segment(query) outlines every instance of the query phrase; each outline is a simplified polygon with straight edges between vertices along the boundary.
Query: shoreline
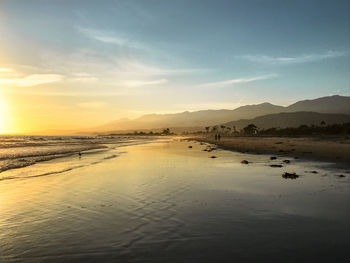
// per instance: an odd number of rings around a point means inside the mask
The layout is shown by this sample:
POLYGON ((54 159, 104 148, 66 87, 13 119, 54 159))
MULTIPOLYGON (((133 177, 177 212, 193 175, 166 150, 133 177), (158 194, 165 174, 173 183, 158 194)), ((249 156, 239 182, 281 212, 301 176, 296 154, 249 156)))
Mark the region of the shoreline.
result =
POLYGON ((54 138, 45 140, 41 139, 36 139, 37 136, 32 136, 25 142, 21 141, 6 145, 6 141, 0 141, 0 182, 7 178, 7 173, 10 173, 15 170, 54 160, 58 160, 59 163, 64 158, 83 158, 88 155, 111 151, 110 150, 114 147, 121 147, 131 145, 137 142, 145 143, 154 140, 153 138, 121 136, 115 137, 95 137, 71 140, 72 136, 63 136, 58 140, 54 138))
POLYGON ((311 159, 319 161, 327 161, 343 165, 350 166, 350 139, 343 139, 331 140, 330 138, 304 137, 293 138, 291 137, 221 137, 221 141, 216 141, 213 135, 201 135, 188 137, 186 139, 215 144, 222 149, 248 153, 279 155, 301 159, 311 159))

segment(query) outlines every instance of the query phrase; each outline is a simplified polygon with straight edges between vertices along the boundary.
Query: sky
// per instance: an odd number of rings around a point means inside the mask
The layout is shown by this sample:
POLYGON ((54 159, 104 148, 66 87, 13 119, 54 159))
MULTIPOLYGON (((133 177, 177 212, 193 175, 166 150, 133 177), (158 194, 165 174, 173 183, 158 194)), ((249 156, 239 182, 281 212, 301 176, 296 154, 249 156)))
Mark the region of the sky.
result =
POLYGON ((303 99, 309 99, 336 94, 350 96, 349 38, 350 34, 350 0, 317 1, 243 0, 117 0, 113 1, 35 0, 0 0, 0 133, 10 133, 36 131, 50 129, 77 129, 96 126, 120 118, 134 118, 146 113, 164 113, 213 109, 232 109, 242 105, 269 102, 280 105, 287 105, 303 99))

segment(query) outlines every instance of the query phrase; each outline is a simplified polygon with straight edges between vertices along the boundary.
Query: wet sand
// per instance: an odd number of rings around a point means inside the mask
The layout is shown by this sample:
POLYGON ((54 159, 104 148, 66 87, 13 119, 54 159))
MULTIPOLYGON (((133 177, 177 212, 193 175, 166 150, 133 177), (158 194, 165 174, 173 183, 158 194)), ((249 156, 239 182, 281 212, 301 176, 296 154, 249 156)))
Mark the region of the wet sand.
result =
POLYGON ((304 262, 349 262, 348 246, 350 241, 350 212, 349 203, 350 175, 347 170, 333 168, 326 163, 299 160, 295 160, 281 168, 273 168, 269 166, 282 160, 270 160, 269 155, 257 155, 220 150, 202 151, 208 146, 197 142, 163 139, 151 143, 119 147, 118 145, 108 151, 84 156, 74 159, 67 157, 4 172, 10 174, 14 179, 0 181, 0 262, 304 262), (37 177, 33 175, 60 169, 69 165, 77 168, 37 177), (296 179, 284 179, 281 174, 292 170, 301 176, 296 179), (249 160, 249 164, 240 164, 243 159, 249 160))
POLYGON ((76 136, 5 136, 0 136, 0 180, 7 179, 3 175, 5 171, 20 168, 55 159, 61 159, 65 157, 79 156, 91 154, 98 152, 108 152, 110 147, 133 144, 144 143, 157 139, 157 137, 149 136, 76 136))
POLYGON ((301 138, 279 137, 222 137, 219 143, 211 136, 195 136, 190 138, 191 139, 206 142, 217 144, 220 148, 237 151, 244 152, 259 153, 279 155, 324 161, 329 161, 343 164, 344 165, 350 165, 350 139, 336 138, 301 138))

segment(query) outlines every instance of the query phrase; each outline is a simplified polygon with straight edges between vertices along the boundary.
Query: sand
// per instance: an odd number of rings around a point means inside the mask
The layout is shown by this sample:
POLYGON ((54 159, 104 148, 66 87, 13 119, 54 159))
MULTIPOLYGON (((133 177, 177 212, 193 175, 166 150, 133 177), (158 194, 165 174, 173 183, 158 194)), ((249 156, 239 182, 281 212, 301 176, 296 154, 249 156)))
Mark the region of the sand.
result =
POLYGON ((342 138, 322 138, 316 137, 302 138, 280 137, 222 137, 219 143, 211 136, 207 136, 202 136, 190 137, 195 140, 217 144, 220 148, 242 152, 261 153, 279 155, 283 155, 291 157, 316 159, 317 160, 335 162, 350 165, 350 139, 342 138))
POLYGON ((272 168, 269 164, 278 164, 281 160, 270 161, 269 156, 234 152, 219 149, 211 152, 203 151, 207 146, 194 141, 190 142, 171 137, 135 144, 133 137, 129 142, 117 143, 105 151, 57 159, 3 172, 12 174, 12 179, 0 181, 0 262, 136 262, 140 263, 189 262, 349 262, 348 245, 350 241, 349 228, 350 215, 349 198, 350 176, 345 169, 334 169, 313 161, 294 160, 281 168, 272 168), (281 177, 284 172, 299 174, 296 179, 281 177), (243 159, 249 160, 249 164, 240 164, 243 159), (316 170, 317 174, 306 172, 316 170))

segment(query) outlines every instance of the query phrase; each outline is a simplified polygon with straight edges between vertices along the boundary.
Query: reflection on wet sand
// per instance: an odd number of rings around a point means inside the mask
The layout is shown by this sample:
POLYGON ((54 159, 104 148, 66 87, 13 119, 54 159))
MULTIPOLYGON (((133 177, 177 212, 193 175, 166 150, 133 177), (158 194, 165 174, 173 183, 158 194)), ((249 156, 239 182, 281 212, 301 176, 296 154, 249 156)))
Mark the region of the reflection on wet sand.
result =
POLYGON ((345 262, 349 259, 347 249, 349 242, 349 177, 346 170, 334 169, 326 164, 296 160, 277 169, 269 166, 277 162, 266 155, 251 155, 221 150, 211 146, 195 142, 162 140, 152 143, 112 148, 108 151, 63 161, 59 159, 12 171, 13 180, 0 181, 0 261, 9 262, 159 262, 255 262, 259 261, 280 262, 345 262), (73 167, 81 164, 81 167, 44 176, 30 178, 31 174, 44 174, 49 169, 61 170, 69 164, 73 167), (286 180, 280 175, 293 172, 301 176, 296 180, 286 180), (27 178, 18 178, 19 174, 26 174, 27 178), (242 164, 241 160, 249 160, 248 164, 242 164), (334 176, 340 174, 347 175, 343 177, 334 176), (318 171, 313 173, 304 171, 318 171))

